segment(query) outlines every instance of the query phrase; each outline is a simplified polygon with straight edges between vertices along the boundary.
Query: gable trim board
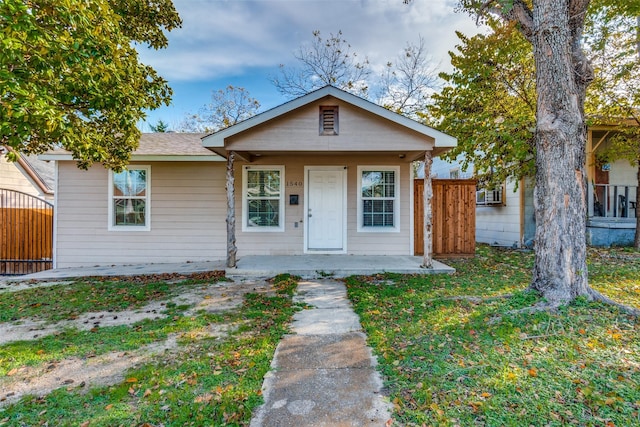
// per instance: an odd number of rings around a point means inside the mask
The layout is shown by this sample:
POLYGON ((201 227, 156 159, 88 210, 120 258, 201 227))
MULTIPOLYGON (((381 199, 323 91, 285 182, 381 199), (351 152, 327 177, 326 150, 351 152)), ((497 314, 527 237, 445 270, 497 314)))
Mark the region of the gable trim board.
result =
POLYGON ((94 165, 86 171, 78 170, 67 152, 48 153, 44 158, 57 160, 59 173, 56 254, 56 268, 92 265, 201 261, 221 260, 228 256, 227 205, 227 156, 229 152, 238 153, 232 167, 236 226, 232 233, 236 243, 238 258, 250 255, 297 255, 327 253, 362 255, 413 255, 412 160, 435 150, 442 152, 456 144, 454 138, 332 87, 326 87, 219 132, 206 136, 191 134, 143 134, 139 148, 131 155, 131 165, 151 167, 150 226, 144 233, 122 230, 115 232, 108 229, 109 196, 108 173, 101 165, 94 165), (378 200, 362 201, 362 169, 393 171, 394 186, 393 195, 381 184, 374 185, 376 191, 388 191, 378 200), (321 106, 335 106, 339 111, 339 132, 334 135, 320 135, 321 106), (368 209, 370 225, 380 225, 379 229, 361 227, 364 203, 368 209), (272 170, 281 172, 253 174, 249 186, 247 172, 251 170, 272 170), (327 214, 317 223, 309 221, 318 212, 327 214), (314 209, 316 198, 324 198, 314 209), (315 184, 310 182, 310 177, 320 180, 315 184), (247 196, 251 192, 250 208, 247 196))

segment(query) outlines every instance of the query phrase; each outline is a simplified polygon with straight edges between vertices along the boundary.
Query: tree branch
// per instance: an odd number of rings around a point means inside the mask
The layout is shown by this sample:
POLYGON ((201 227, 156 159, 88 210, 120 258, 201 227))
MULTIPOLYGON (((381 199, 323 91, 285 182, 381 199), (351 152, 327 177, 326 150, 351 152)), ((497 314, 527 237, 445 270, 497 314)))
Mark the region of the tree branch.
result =
MULTIPOLYGON (((533 33, 533 14, 531 8, 522 0, 513 0, 513 3, 511 7, 507 9, 495 0, 487 0, 478 8, 478 17, 479 17, 487 13, 497 15, 510 22, 516 22, 519 24, 518 28, 527 40, 531 41, 533 33)), ((589 0, 581 0, 585 2, 589 0)))

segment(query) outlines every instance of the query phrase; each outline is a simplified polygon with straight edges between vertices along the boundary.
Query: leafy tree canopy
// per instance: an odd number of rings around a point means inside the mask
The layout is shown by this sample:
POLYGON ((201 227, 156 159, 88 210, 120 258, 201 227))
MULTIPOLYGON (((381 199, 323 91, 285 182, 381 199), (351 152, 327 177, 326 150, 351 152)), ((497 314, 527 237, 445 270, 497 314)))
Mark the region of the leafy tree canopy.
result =
MULTIPOLYGON (((448 160, 460 159, 465 167, 473 166, 478 177, 489 184, 499 184, 510 178, 517 180, 525 176, 533 176, 535 169, 535 141, 534 137, 536 108, 535 67, 531 45, 515 25, 488 16, 483 18, 490 30, 488 34, 467 37, 458 33, 460 43, 450 55, 454 71, 440 75, 446 82, 445 88, 435 96, 431 114, 434 125, 458 138, 458 147, 446 154, 448 160)), ((628 28, 637 28, 636 13, 640 13, 640 1, 617 2, 609 0, 594 0, 590 7, 585 29, 585 50, 593 66, 595 78, 588 90, 585 107, 589 124, 619 124, 620 140, 626 143, 615 146, 615 152, 608 152, 609 157, 623 157, 635 162, 637 156, 632 137, 639 129, 640 123, 636 106, 640 105, 640 65, 637 54, 637 33, 628 28), (632 127, 629 118, 637 122, 632 127)))
POLYGON ((463 168, 468 169, 472 162, 476 173, 486 181, 488 185, 502 183, 508 177, 520 178, 534 173, 535 145, 534 135, 536 102, 534 61, 531 46, 513 24, 505 24, 495 19, 489 19, 487 23, 492 32, 471 37, 457 33, 461 42, 457 47, 457 53, 450 52, 454 72, 440 74, 446 85, 440 93, 434 95, 430 114, 440 129, 457 137, 459 145, 445 155, 448 160, 461 159, 463 168))
POLYGON ((150 124, 149 126, 152 132, 163 133, 168 132, 169 130, 169 125, 165 122, 163 120, 159 120, 155 125, 150 124))
POLYGON ((140 133, 136 126, 137 122, 145 117, 145 109, 154 109, 169 102, 172 93, 167 83, 154 69, 139 62, 133 43, 142 43, 156 49, 168 46, 165 32, 180 26, 181 21, 170 0, 18 0, 0 2, 0 143, 11 147, 18 153, 40 153, 58 146, 70 151, 81 167, 87 167, 96 161, 117 170, 125 165, 131 152, 137 145, 140 133))

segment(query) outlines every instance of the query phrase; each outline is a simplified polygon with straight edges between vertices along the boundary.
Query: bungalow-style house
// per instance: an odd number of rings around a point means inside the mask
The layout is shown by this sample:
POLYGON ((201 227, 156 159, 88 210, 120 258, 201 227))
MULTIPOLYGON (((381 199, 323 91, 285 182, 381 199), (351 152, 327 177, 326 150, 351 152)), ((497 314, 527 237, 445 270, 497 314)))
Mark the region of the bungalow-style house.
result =
POLYGON ((54 196, 54 164, 39 159, 34 155, 21 155, 15 163, 7 160, 5 154, 9 149, 0 145, 0 189, 17 191, 40 198, 49 202, 53 202, 54 196))
POLYGON ((351 254, 362 255, 413 255, 413 180, 411 164, 415 160, 438 155, 456 145, 455 138, 333 87, 327 86, 210 135, 171 133, 144 134, 125 171, 116 173, 98 165, 82 171, 68 152, 54 151, 41 157, 56 162, 56 199, 54 268, 66 267, 161 262, 179 262, 224 259, 232 267, 236 256, 255 255, 351 254))
MULTIPOLYGON (((635 213, 637 188, 637 167, 630 164, 628 160, 621 159, 611 163, 602 163, 598 158, 598 153, 608 149, 613 132, 611 127, 603 126, 595 126, 588 129, 586 166, 588 185, 588 210, 587 233, 588 244, 595 246, 620 246, 633 244, 636 224, 635 213)), ((476 199, 476 241, 500 246, 521 247, 532 247, 535 235, 535 224, 533 202, 534 179, 523 179, 517 184, 513 181, 507 181, 500 188, 490 189, 478 188, 476 199)), ((448 162, 435 158, 432 169, 432 178, 463 178, 473 174, 473 171, 462 171, 459 162, 448 162)))

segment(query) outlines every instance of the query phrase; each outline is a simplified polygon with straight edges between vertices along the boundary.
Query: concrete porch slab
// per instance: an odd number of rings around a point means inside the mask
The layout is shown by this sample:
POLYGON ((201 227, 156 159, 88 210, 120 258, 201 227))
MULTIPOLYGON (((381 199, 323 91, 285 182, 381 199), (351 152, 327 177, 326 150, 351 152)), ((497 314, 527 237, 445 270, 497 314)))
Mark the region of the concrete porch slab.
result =
POLYGON ((226 268, 224 259, 202 262, 168 263, 116 265, 66 268, 47 270, 32 274, 20 276, 11 276, 4 278, 4 282, 18 282, 28 280, 56 280, 80 277, 97 276, 128 276, 169 273, 178 273, 185 274, 225 269, 227 277, 250 278, 273 277, 282 273, 288 273, 311 279, 327 277, 343 278, 353 275, 369 275, 385 273, 418 274, 454 273, 456 270, 434 259, 432 269, 421 268, 422 257, 406 256, 367 256, 345 255, 308 255, 278 256, 243 256, 238 260, 236 268, 226 268))
POLYGON ((305 278, 315 278, 332 277, 341 278, 353 275, 368 275, 388 273, 413 274, 435 274, 439 273, 452 274, 456 270, 438 261, 433 260, 433 268, 427 269, 421 267, 422 257, 410 256, 369 256, 347 255, 323 255, 308 254, 304 255, 284 256, 244 256, 238 260, 236 268, 226 269, 227 276, 252 276, 271 277, 285 272, 305 278))

